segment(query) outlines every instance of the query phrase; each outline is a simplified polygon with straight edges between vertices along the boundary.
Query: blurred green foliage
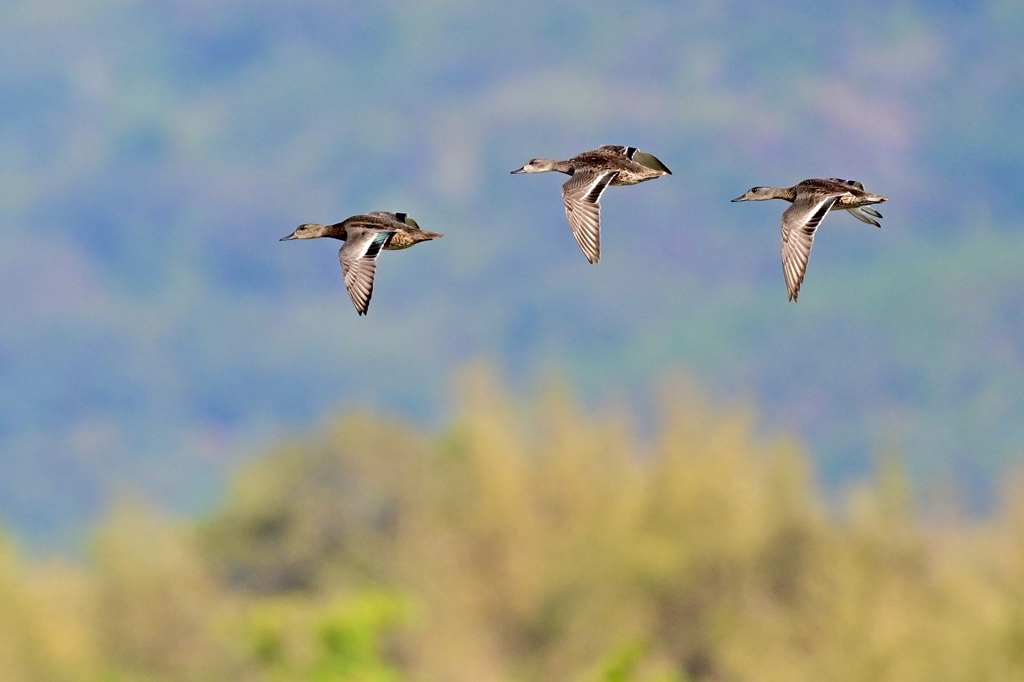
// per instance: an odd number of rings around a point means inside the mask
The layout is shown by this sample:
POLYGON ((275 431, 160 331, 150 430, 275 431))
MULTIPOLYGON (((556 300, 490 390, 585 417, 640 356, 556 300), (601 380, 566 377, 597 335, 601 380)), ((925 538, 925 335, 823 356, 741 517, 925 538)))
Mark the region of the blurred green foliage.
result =
POLYGON ((515 399, 486 369, 465 374, 455 418, 442 434, 429 434, 386 416, 344 415, 316 436, 287 443, 240 471, 221 510, 200 522, 180 522, 136 504, 121 504, 96 531, 89 561, 79 565, 26 559, 0 539, 0 680, 140 681, 225 680, 400 682, 406 680, 567 680, 583 682, 695 682, 701 680, 1015 680, 1024 677, 1024 510, 1017 481, 1006 481, 1006 504, 988 520, 964 524, 952 514, 925 522, 893 460, 835 509, 824 506, 805 454, 792 440, 758 436, 749 410, 712 409, 690 390, 674 387, 663 391, 657 428, 641 428, 624 408, 585 409, 566 391, 553 386, 530 400, 515 399))

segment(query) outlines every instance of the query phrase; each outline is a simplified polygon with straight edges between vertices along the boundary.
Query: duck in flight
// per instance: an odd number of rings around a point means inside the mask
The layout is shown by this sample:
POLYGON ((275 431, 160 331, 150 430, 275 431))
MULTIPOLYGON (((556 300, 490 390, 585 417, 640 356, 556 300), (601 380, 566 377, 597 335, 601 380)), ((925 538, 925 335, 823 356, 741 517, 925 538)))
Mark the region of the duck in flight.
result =
POLYGON ((422 230, 414 220, 404 213, 380 212, 352 216, 339 223, 328 225, 309 223, 300 225, 288 236, 283 237, 280 241, 328 237, 345 241, 338 253, 347 291, 359 315, 366 315, 372 294, 377 258, 381 250, 399 250, 408 248, 419 242, 442 237, 441 233, 422 230))
POLYGON ((866 192, 861 182, 833 178, 823 179, 808 179, 788 188, 754 187, 732 202, 783 199, 793 204, 782 213, 782 265, 790 302, 796 301, 806 270, 815 232, 825 215, 831 210, 845 210, 860 221, 880 227, 881 213, 868 206, 886 201, 887 197, 866 192))
POLYGON ((559 161, 543 158, 534 158, 511 174, 557 171, 572 176, 562 185, 562 194, 569 224, 580 247, 590 263, 595 264, 600 260, 600 197, 609 185, 632 185, 666 175, 671 175, 671 171, 653 155, 640 151, 634 147, 614 145, 604 145, 596 149, 584 152, 568 160, 559 161))

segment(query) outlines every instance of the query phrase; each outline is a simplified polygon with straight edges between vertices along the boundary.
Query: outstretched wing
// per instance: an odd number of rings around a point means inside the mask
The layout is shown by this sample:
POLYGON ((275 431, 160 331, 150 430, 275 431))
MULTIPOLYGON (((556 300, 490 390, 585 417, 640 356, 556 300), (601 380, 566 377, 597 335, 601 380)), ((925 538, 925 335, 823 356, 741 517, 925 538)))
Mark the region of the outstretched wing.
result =
POLYGON ((583 170, 574 174, 563 186, 562 192, 567 218, 575 238, 590 263, 595 264, 600 260, 600 197, 617 175, 618 171, 583 170))
POLYGON ((346 242, 338 252, 346 288, 355 307, 360 315, 365 315, 372 295, 377 256, 395 232, 365 228, 351 227, 347 230, 346 242))
POLYGON ((840 195, 801 194, 782 215, 782 264, 789 297, 791 301, 797 300, 800 287, 805 275, 816 229, 826 214, 833 206, 840 195))

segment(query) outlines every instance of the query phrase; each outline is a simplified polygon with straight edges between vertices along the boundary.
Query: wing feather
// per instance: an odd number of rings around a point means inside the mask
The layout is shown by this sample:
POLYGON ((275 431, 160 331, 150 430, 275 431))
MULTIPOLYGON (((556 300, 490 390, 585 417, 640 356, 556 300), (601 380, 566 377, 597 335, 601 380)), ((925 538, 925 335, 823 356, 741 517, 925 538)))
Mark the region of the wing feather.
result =
POLYGON ((393 235, 394 231, 381 230, 369 228, 350 227, 347 231, 347 240, 339 252, 339 258, 347 291, 359 315, 366 315, 372 294, 376 267, 376 260, 381 250, 393 235))
POLYGON ((618 174, 618 171, 583 170, 576 173, 563 185, 563 198, 569 224, 579 245, 590 263, 595 264, 600 261, 600 198, 607 187, 618 174))
POLYGON ((874 218, 870 216, 877 213, 879 218, 882 216, 877 212, 863 207, 852 207, 847 209, 847 212, 862 222, 878 227, 881 227, 880 223, 874 218))
POLYGON ((671 175, 671 171, 661 161, 651 154, 631 148, 634 152, 628 156, 633 162, 652 170, 659 171, 666 174, 671 175))
POLYGON ((805 275, 815 232, 819 224, 841 195, 837 194, 826 195, 812 194, 799 195, 792 205, 782 214, 782 262, 789 300, 793 301, 797 300, 799 290, 805 275))

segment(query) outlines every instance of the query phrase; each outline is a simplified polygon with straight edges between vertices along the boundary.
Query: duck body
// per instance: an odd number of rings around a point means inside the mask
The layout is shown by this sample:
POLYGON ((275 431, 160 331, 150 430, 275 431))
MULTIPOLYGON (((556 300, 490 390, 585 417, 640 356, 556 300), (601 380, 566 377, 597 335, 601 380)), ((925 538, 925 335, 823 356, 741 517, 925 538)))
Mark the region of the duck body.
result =
POLYGON ((299 239, 332 238, 346 242, 338 252, 347 291, 359 315, 366 315, 372 294, 376 267, 376 260, 381 250, 404 250, 420 242, 440 238, 444 234, 422 230, 416 222, 405 213, 374 212, 350 217, 341 222, 329 225, 307 223, 300 225, 290 234, 284 237, 280 241, 299 239))
POLYGON ((615 145, 606 145, 584 152, 566 160, 535 158, 511 174, 548 172, 555 171, 572 176, 563 185, 562 192, 567 218, 575 238, 590 263, 595 264, 600 261, 600 197, 609 185, 633 185, 672 173, 658 158, 633 147, 615 145))
POLYGON ((829 211, 845 210, 862 222, 880 227, 878 220, 883 217, 877 210, 867 207, 886 201, 888 197, 867 192, 862 183, 838 178, 807 179, 791 187, 783 188, 755 186, 732 202, 783 199, 793 204, 782 214, 782 265, 790 301, 796 301, 805 275, 816 229, 829 211))

